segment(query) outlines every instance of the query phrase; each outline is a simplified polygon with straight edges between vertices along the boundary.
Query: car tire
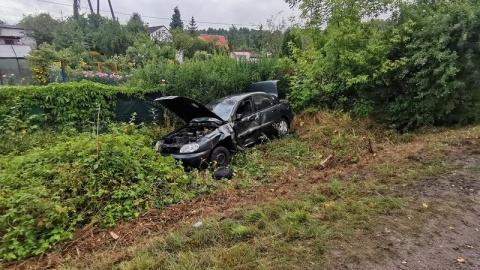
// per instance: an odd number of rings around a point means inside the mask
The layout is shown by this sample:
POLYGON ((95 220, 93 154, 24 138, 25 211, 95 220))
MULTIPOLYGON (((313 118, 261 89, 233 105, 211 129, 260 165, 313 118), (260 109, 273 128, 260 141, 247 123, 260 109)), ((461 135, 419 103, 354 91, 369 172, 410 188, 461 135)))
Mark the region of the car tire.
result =
POLYGON ((231 158, 230 152, 228 149, 222 146, 218 146, 212 150, 210 157, 210 161, 214 167, 226 167, 230 162, 230 156, 231 158))
POLYGON ((282 117, 279 122, 278 125, 278 135, 279 137, 283 137, 287 135, 289 131, 289 126, 288 122, 286 118, 282 117))

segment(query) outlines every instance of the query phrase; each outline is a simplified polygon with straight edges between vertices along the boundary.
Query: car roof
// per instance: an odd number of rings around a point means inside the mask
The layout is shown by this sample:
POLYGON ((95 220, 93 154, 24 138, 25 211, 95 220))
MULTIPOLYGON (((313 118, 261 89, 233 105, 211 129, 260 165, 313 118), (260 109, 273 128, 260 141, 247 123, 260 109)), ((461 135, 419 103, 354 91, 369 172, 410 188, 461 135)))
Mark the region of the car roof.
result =
POLYGON ((247 97, 248 97, 254 94, 257 94, 270 95, 264 92, 253 92, 251 93, 243 93, 226 96, 218 99, 215 101, 225 100, 229 100, 240 101, 247 97))

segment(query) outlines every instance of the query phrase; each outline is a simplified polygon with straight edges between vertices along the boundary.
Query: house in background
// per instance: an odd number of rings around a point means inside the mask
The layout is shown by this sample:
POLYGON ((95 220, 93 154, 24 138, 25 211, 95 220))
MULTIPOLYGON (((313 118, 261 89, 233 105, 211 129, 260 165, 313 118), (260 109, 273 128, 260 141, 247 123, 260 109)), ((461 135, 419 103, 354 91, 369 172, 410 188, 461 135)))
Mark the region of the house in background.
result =
POLYGON ((146 28, 152 40, 163 43, 169 42, 172 40, 172 36, 170 32, 167 27, 163 26, 164 25, 159 26, 155 26, 149 27, 148 25, 144 28, 146 28))
POLYGON ((229 53, 231 58, 235 58, 240 61, 256 61, 257 59, 257 55, 255 55, 253 51, 249 50, 235 50, 229 53))
POLYGON ((26 45, 31 47, 35 47, 36 46, 36 42, 33 38, 26 37, 24 31, 25 29, 21 27, 12 25, 0 25, 0 45, 26 45))
POLYGON ((214 35, 200 34, 199 38, 206 42, 212 42, 216 44, 217 46, 222 47, 229 51, 229 46, 226 38, 224 37, 226 36, 218 35, 214 35))

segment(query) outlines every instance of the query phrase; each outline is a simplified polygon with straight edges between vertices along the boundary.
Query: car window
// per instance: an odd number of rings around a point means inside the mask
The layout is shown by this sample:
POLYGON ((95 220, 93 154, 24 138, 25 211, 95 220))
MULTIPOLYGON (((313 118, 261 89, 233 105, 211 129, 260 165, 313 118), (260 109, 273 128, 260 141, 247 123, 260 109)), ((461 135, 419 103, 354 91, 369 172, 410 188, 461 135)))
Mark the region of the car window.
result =
POLYGON ((230 118, 231 115, 236 103, 234 100, 230 99, 221 99, 206 105, 207 108, 216 114, 221 118, 226 121, 230 118))
POLYGON ((237 115, 240 114, 242 115, 243 116, 241 117, 246 116, 252 113, 253 113, 253 107, 250 98, 245 98, 247 99, 242 100, 238 108, 236 113, 237 115))
POLYGON ((259 111, 260 111, 270 107, 274 104, 272 104, 272 99, 267 95, 255 94, 257 95, 253 95, 254 102, 258 112, 259 111))

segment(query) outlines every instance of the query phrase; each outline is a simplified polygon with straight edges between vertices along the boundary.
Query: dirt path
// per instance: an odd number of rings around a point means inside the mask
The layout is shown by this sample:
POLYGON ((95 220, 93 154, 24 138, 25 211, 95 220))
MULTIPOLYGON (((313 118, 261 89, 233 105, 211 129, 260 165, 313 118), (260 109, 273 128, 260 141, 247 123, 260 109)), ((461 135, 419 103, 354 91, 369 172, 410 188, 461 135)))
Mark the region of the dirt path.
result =
POLYGON ((340 249, 331 252, 331 269, 480 269, 480 154, 475 150, 453 152, 448 158, 459 168, 450 174, 420 181, 399 192, 408 198, 417 208, 407 210, 403 216, 382 216, 373 235, 364 235, 357 239, 360 243, 353 244, 348 251, 340 249), (350 250, 362 247, 367 247, 364 252, 350 250))

